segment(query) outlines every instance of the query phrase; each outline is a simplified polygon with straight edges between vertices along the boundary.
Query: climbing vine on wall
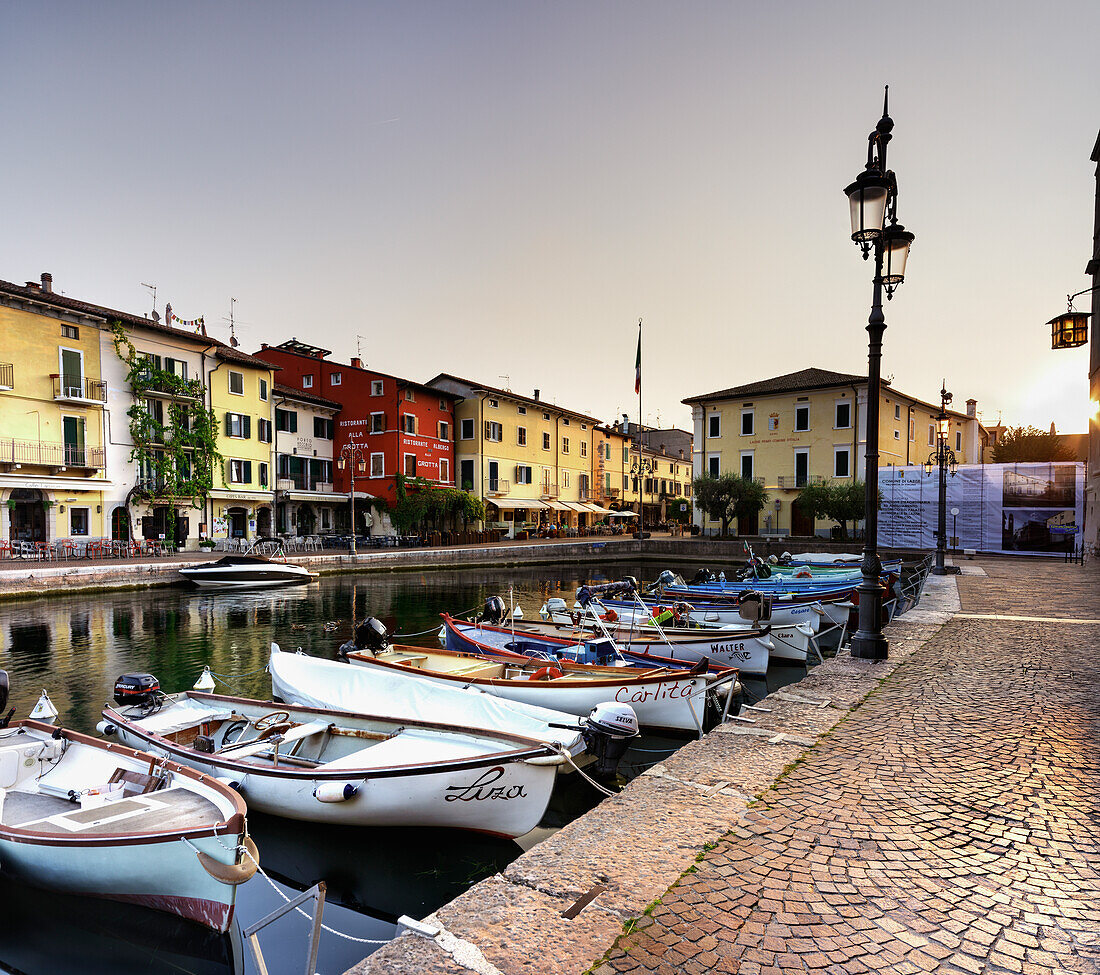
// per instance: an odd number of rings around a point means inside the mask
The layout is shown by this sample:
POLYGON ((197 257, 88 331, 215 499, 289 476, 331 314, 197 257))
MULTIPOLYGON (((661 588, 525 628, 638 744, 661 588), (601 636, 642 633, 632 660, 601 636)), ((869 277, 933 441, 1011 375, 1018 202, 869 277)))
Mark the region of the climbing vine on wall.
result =
POLYGON ((204 386, 199 378, 185 379, 172 372, 157 368, 150 358, 136 349, 119 321, 111 325, 116 353, 127 366, 127 381, 137 401, 127 411, 133 447, 129 458, 138 464, 138 479, 129 496, 133 500, 163 500, 172 505, 182 502, 201 507, 213 485, 213 470, 223 460, 217 448, 217 425, 213 411, 204 406, 204 386), (151 391, 180 398, 163 400, 148 396, 151 391), (150 403, 164 403, 159 416, 150 403))

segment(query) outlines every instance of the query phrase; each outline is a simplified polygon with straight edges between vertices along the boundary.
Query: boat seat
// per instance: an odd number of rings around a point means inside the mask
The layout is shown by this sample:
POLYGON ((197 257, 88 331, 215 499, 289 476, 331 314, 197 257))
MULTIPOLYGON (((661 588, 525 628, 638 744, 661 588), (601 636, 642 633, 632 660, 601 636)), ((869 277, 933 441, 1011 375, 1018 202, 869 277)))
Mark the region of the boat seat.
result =
POLYGON ((218 753, 225 757, 235 759, 252 756, 273 749, 277 743, 280 747, 326 731, 330 723, 322 719, 309 723, 296 725, 283 733, 279 741, 275 741, 274 737, 250 742, 237 747, 233 745, 223 747, 218 753))
POLYGON ((165 787, 166 777, 157 777, 147 774, 129 770, 117 768, 108 780, 108 784, 112 785, 123 782, 123 796, 142 795, 157 791, 165 787))
POLYGON ((427 663, 427 656, 424 654, 416 654, 398 653, 389 658, 390 662, 404 666, 422 666, 427 663))
MULTIPOLYGON (((455 758, 471 757, 475 753, 471 748, 470 737, 462 736, 457 740, 413 729, 406 729, 381 741, 319 766, 319 770, 326 771, 339 769, 378 768, 445 761, 455 758)), ((495 749, 488 745, 484 750, 488 754, 495 749)), ((508 747, 501 743, 500 749, 508 747)))

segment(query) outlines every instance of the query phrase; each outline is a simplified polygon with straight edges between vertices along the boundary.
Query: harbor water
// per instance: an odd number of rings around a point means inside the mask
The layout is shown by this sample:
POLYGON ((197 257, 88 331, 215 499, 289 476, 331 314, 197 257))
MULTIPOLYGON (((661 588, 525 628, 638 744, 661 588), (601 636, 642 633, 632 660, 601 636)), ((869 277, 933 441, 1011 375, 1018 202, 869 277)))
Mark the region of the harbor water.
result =
MULTIPOLYGON (((274 590, 200 591, 185 586, 53 596, 0 603, 0 668, 8 671, 16 717, 27 716, 42 690, 47 689, 65 727, 92 734, 118 674, 152 672, 167 693, 191 687, 207 664, 218 677, 218 692, 268 700, 272 688, 265 667, 271 643, 335 660, 337 647, 351 636, 353 621, 378 616, 400 642, 438 646, 439 612, 460 613, 481 607, 488 596, 499 595, 533 619, 547 598, 560 595, 570 606, 582 582, 655 575, 654 568, 625 564, 592 567, 573 564, 522 569, 328 575, 309 585, 274 590)), ((514 842, 457 831, 335 828, 250 814, 250 829, 271 883, 259 874, 238 890, 237 923, 246 927, 283 904, 283 895, 293 896, 323 879, 327 886, 325 924, 356 939, 391 939, 399 916, 423 917, 483 878, 497 872, 545 836, 594 806, 601 796, 576 776, 557 790, 541 826, 514 842)), ((5 881, 0 863, 0 970, 27 973, 251 973, 257 969, 237 933, 221 938, 193 925, 137 908, 31 890, 5 881)), ((310 921, 291 913, 261 931, 260 942, 271 975, 303 972, 310 921)), ((374 946, 325 932, 322 937, 317 972, 340 973, 371 952, 374 946)), ((643 736, 627 755, 620 771, 629 779, 668 755, 684 741, 643 736)), ((772 668, 766 681, 745 681, 749 699, 801 678, 804 668, 772 668)))

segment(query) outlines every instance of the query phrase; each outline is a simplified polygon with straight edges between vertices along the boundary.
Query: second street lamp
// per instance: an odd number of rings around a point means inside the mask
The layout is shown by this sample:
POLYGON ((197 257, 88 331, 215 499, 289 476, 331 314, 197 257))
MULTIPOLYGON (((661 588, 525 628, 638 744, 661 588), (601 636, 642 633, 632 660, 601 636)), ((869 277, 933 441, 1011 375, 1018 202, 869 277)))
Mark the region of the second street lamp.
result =
MULTIPOLYGON (((945 561, 947 544, 946 523, 946 500, 947 476, 949 471, 952 478, 956 475, 958 464, 956 456, 948 443, 949 423, 947 408, 953 397, 946 389, 945 382, 941 392, 941 410, 937 418, 936 448, 928 457, 924 466, 926 476, 934 469, 938 470, 938 525, 936 547, 936 561, 932 574, 939 575, 949 574, 945 561)), ((953 515, 957 514, 957 509, 952 509, 953 515)))
POLYGON ((355 513, 355 478, 357 470, 360 474, 365 474, 365 452, 363 446, 353 443, 348 443, 341 449, 340 456, 337 466, 339 470, 349 469, 351 481, 350 502, 350 518, 351 522, 350 545, 350 553, 352 557, 357 557, 355 513))
POLYGON ((888 85, 885 92, 883 116, 869 136, 865 169, 844 191, 850 202, 852 239, 861 249, 865 260, 874 254, 875 265, 872 305, 867 327, 869 338, 868 398, 866 414, 865 487, 865 541, 859 597, 859 625, 851 641, 852 657, 879 660, 888 656, 888 642, 882 632, 882 611, 881 562, 878 555, 878 441, 882 338, 886 327, 882 304, 883 290, 889 300, 897 286, 903 282, 907 257, 914 235, 897 222, 898 189, 895 174, 887 168, 887 148, 894 123, 888 113, 888 85))

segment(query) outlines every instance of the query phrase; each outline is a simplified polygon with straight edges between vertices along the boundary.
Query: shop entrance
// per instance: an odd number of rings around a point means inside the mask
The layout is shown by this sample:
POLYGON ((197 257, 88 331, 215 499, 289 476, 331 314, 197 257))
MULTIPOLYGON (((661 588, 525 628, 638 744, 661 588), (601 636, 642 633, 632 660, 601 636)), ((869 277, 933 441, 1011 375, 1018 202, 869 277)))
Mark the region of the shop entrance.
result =
POLYGON ((46 510, 43 504, 44 498, 41 491, 22 488, 17 488, 12 490, 8 503, 9 513, 9 536, 12 541, 39 542, 46 542, 46 510))

